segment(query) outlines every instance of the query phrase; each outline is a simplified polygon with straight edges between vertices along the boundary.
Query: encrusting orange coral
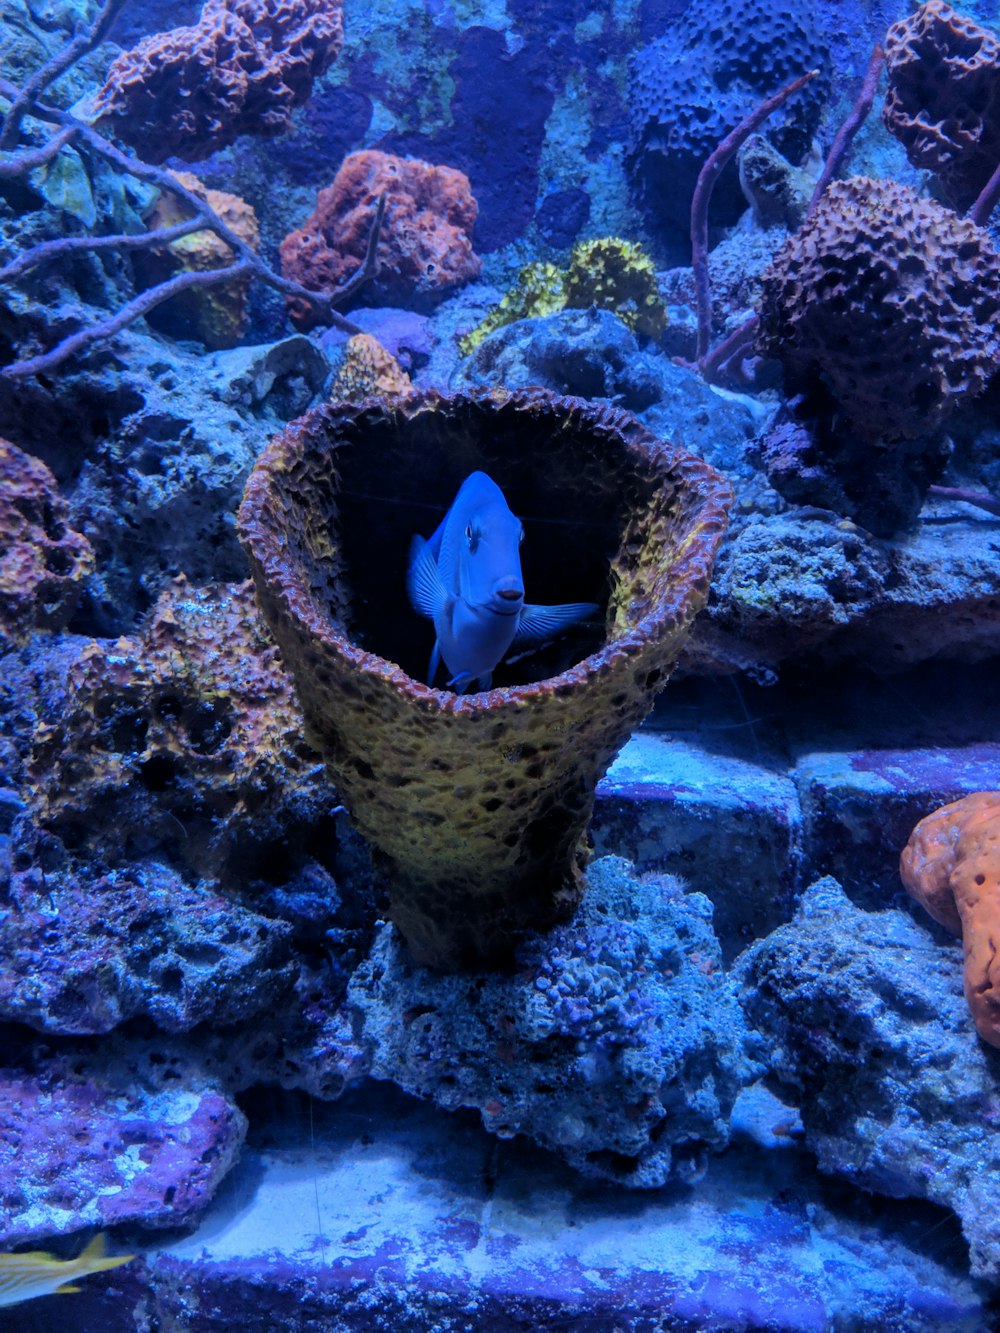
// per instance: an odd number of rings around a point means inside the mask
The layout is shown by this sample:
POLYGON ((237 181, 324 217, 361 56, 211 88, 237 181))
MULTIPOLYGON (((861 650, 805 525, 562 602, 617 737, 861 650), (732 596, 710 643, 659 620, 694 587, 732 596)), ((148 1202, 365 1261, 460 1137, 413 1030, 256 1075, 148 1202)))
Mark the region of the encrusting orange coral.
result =
POLYGON ((962 937, 964 949, 964 986, 966 999, 981 1039, 1000 1049, 1000 790, 975 793, 938 809, 917 824, 901 856, 900 871, 905 888, 939 923, 962 937))

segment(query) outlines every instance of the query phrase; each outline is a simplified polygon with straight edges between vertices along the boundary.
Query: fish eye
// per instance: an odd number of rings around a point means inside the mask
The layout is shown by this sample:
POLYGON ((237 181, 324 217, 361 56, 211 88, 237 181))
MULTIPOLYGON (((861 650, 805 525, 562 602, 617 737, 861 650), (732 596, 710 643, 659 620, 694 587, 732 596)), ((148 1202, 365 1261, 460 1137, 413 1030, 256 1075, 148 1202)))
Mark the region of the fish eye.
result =
POLYGON ((470 522, 465 529, 465 535, 470 551, 475 552, 478 544, 479 533, 470 522))

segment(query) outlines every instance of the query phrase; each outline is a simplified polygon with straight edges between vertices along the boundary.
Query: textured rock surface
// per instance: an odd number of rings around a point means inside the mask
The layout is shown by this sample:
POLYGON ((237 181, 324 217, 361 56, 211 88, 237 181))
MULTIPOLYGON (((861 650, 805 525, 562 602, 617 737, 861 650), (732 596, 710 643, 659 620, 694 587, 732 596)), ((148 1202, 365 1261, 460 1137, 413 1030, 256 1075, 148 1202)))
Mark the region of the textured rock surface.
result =
POLYGON ((293 984, 290 926, 259 916, 205 888, 191 887, 168 869, 152 865, 101 875, 64 872, 42 876, 35 866, 11 874, 4 907, 0 909, 0 1020, 21 1023, 50 1034, 106 1034, 124 1021, 143 1015, 168 1032, 184 1031, 202 1022, 223 1026, 269 1012, 293 984))
POLYGON ((0 1095, 4 1104, 4 1130, 0 1138, 0 1243, 21 1242, 72 1233, 86 1227, 106 1227, 127 1223, 157 1230, 194 1225, 240 1152, 247 1119, 222 1090, 191 1067, 179 1073, 162 1058, 142 1058, 138 1051, 120 1047, 64 1056, 37 1049, 35 1067, 23 1072, 16 1067, 0 1069, 0 1095))
POLYGON ((450 968, 509 953, 512 932, 526 926, 541 930, 568 915, 578 899, 581 845, 598 779, 664 683, 689 626, 707 594, 711 563, 725 524, 730 488, 708 465, 651 437, 630 416, 537 392, 516 394, 420 395, 392 405, 316 409, 271 443, 249 480, 239 520, 262 606, 296 682, 310 737, 320 747, 347 808, 390 876, 393 916, 420 961, 450 968), (531 666, 496 673, 497 688, 465 697, 417 684, 428 639, 402 601, 406 545, 414 532, 427 531, 428 505, 443 513, 453 496, 454 478, 480 468, 491 474, 526 520, 526 550, 532 549, 533 515, 560 514, 559 546, 537 527, 537 558, 524 573, 533 600, 555 604, 588 596, 606 608, 604 634, 589 630, 579 650, 543 649, 531 666))
POLYGON ((692 1181, 705 1172, 707 1152, 726 1146, 730 1108, 738 1090, 755 1072, 744 1051, 741 1021, 712 929, 710 903, 668 877, 639 880, 626 861, 606 857, 588 868, 582 903, 571 924, 525 939, 518 949, 513 972, 444 977, 417 966, 388 926, 378 936, 371 957, 354 973, 347 999, 357 1040, 370 1051, 371 1073, 451 1110, 464 1106, 478 1109, 487 1128, 505 1139, 521 1133, 562 1155, 582 1173, 637 1187, 655 1188, 670 1180, 692 1181))
POLYGON ((821 1169, 894 1197, 927 1198, 955 1210, 969 1242, 973 1273, 997 1282, 1000 1272, 1000 1057, 978 1040, 963 997, 961 951, 956 944, 942 943, 903 912, 864 913, 851 905, 835 880, 819 880, 806 894, 794 921, 751 947, 735 967, 748 1020, 761 1032, 772 1075, 799 1107, 809 1146, 817 1155, 821 1169))
MULTIPOLYGON (((150 312, 148 319, 151 326, 175 338, 197 338, 212 350, 234 347, 244 336, 248 325, 249 276, 234 281, 179 293, 150 312)), ((232 263, 235 257, 229 246, 210 230, 192 232, 164 247, 137 251, 132 260, 139 285, 147 288, 181 273, 216 270, 232 263)), ((257 251, 261 233, 253 206, 237 196, 223 191, 206 189, 192 173, 176 172, 175 177, 190 191, 209 204, 214 213, 242 240, 257 251)), ((189 208, 174 196, 163 193, 146 219, 148 228, 172 226, 192 216, 189 208)))
POLYGON ((60 630, 68 622, 80 596, 82 583, 93 568, 93 552, 85 537, 70 528, 68 505, 57 489, 55 478, 43 463, 0 438, 0 644, 7 646, 22 640, 36 629, 60 630))
POLYGON ((115 866, 130 857, 160 853, 197 875, 212 874, 237 880, 251 872, 269 844, 281 844, 293 836, 306 844, 334 802, 317 755, 301 739, 301 716, 274 644, 256 613, 250 584, 194 589, 181 578, 163 595, 141 637, 89 643, 70 670, 71 696, 62 718, 36 728, 30 768, 35 786, 35 805, 43 822, 76 848, 85 848, 115 866))
POLYGON ((716 659, 715 671, 726 663, 772 665, 792 659, 830 663, 860 660, 877 670, 894 670, 937 658, 976 662, 1000 652, 1000 548, 995 541, 996 521, 987 516, 959 525, 940 507, 912 533, 890 541, 879 540, 828 513, 794 511, 769 518, 754 515, 720 554, 714 598, 696 626, 688 652, 716 659))
MULTIPOLYGON (((628 103, 631 137, 628 149, 630 169, 656 226, 672 228, 677 242, 688 232, 691 199, 699 170, 718 143, 765 98, 805 71, 827 64, 825 44, 807 4, 768 5, 758 0, 719 0, 708 15, 696 7, 634 57, 628 103)), ((766 135, 792 162, 799 162, 809 150, 829 88, 827 77, 816 79, 767 121, 766 135)), ((712 218, 717 225, 731 224, 743 207, 736 170, 730 166, 713 193, 712 218)))
MULTIPOLYGON (((455 169, 373 151, 353 153, 342 164, 332 184, 319 192, 314 212, 300 228, 290 233, 281 243, 282 274, 312 290, 330 292, 342 286, 363 263, 378 199, 384 194, 388 200, 377 247, 377 272, 364 288, 365 302, 430 309, 453 289, 479 275, 480 263, 472 248, 471 235, 478 209, 465 174, 455 169)), ((289 310, 298 327, 309 328, 315 321, 314 306, 292 298, 289 310)))
MULTIPOLYGON (((200 1333, 259 1324, 262 1309, 288 1333, 334 1328, 345 1333, 464 1333, 478 1327, 498 1332, 559 1327, 641 1333, 658 1326, 684 1331, 724 1327, 728 1333, 827 1333, 837 1325, 899 1333, 989 1333, 994 1322, 984 1291, 963 1272, 961 1246, 947 1215, 927 1205, 865 1197, 817 1197, 809 1158, 802 1153, 730 1148, 695 1190, 665 1190, 622 1199, 620 1191, 581 1180, 550 1156, 515 1143, 499 1144, 466 1113, 448 1117, 384 1086, 371 1085, 328 1111, 287 1098, 260 1101, 239 1163, 209 1209, 202 1228, 122 1268, 107 1284, 91 1279, 72 1300, 81 1327, 108 1333, 135 1333, 135 1310, 153 1308, 161 1321, 200 1333)), ((8 1333, 51 1333, 47 1303, 32 1302, 5 1312, 8 1333)))
POLYGON ((884 43, 889 82, 882 114, 885 125, 902 143, 912 165, 936 174, 945 199, 960 212, 972 204, 991 176, 1000 158, 1000 41, 995 34, 941 0, 930 0, 890 27, 884 43))
MULTIPOLYGON (((761 349, 782 361, 788 393, 805 395, 804 416, 823 412, 818 383, 825 385, 837 409, 848 418, 854 433, 870 442, 930 436, 962 399, 980 393, 992 372, 1000 336, 1000 259, 985 230, 895 182, 856 177, 832 183, 807 223, 780 249, 763 281, 760 338, 761 349)), ((871 467, 863 484, 876 485, 877 467, 871 467)))
POLYGON ((246 576, 246 564, 232 522, 248 471, 272 432, 316 400, 331 369, 323 351, 300 335, 269 345, 198 355, 128 329, 109 347, 97 347, 90 356, 65 367, 50 381, 0 382, 0 430, 22 448, 42 459, 54 472, 67 497, 70 524, 90 540, 97 561, 81 598, 80 619, 89 632, 107 637, 132 633, 138 620, 177 573, 183 570, 193 583, 238 581, 246 576))
POLYGON ((339 52, 343 34, 339 0, 207 0, 196 25, 174 28, 143 39, 134 50, 121 53, 112 64, 95 103, 97 115, 110 119, 115 131, 148 161, 161 162, 171 156, 194 162, 232 143, 242 133, 277 135, 288 128, 292 110, 307 100, 315 79, 325 72, 339 52))

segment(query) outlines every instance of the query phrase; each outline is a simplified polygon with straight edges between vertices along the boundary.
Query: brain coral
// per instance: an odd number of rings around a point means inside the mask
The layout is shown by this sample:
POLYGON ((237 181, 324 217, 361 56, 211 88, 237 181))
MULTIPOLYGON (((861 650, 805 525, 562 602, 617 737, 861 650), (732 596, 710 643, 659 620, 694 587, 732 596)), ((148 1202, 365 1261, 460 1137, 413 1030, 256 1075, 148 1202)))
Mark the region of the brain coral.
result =
POLYGON ((116 133, 151 163, 173 156, 195 162, 232 143, 241 134, 275 135, 289 128, 292 110, 308 100, 314 80, 326 71, 339 52, 343 35, 340 0, 206 0, 197 24, 152 35, 115 59, 97 96, 95 112, 111 121, 116 133))
POLYGON ((419 961, 447 969, 508 957, 519 930, 564 920, 580 897, 583 844, 597 782, 668 676, 692 618, 707 596, 712 561, 724 528, 730 488, 707 464, 651 436, 626 413, 536 391, 504 394, 485 390, 445 397, 430 393, 379 403, 317 407, 275 437, 251 474, 238 520, 263 609, 295 680, 307 724, 346 805, 389 879, 391 915, 419 961), (494 690, 462 696, 422 685, 430 643, 423 621, 407 607, 405 585, 410 539, 434 528, 464 477, 479 468, 494 477, 525 524, 524 573, 531 600, 546 604, 589 598, 607 607, 605 622, 577 645, 556 644, 534 659, 497 670, 494 690))
POLYGON ((873 441, 930 436, 962 399, 981 392, 994 369, 1000 341, 1000 257, 984 230, 896 182, 857 177, 831 184, 812 216, 780 249, 763 279, 760 310, 760 347, 783 363, 787 391, 804 396, 818 415, 832 407, 847 417, 858 437, 873 441), (834 403, 820 401, 828 392, 834 403))
MULTIPOLYGON (((664 35, 639 52, 633 60, 628 100, 630 127, 628 162, 637 191, 656 220, 687 235, 691 198, 699 170, 718 143, 757 105, 792 79, 826 62, 826 49, 810 5, 803 3, 768 4, 761 0, 721 0, 707 10, 695 5, 664 35)), ((800 162, 810 148, 830 83, 822 76, 814 80, 768 121, 767 136, 791 161, 800 162)), ((713 216, 723 223, 734 221, 745 206, 734 165, 722 176, 713 196, 713 216)))
POLYGON ((890 26, 884 43, 889 80, 883 112, 885 125, 902 143, 912 164, 937 174, 945 200, 961 210, 973 203, 1000 161, 1000 39, 939 0, 929 0, 914 13, 890 26))
POLYGON ((84 579, 93 567, 93 554, 88 540, 68 527, 68 509, 47 466, 0 438, 0 646, 6 640, 18 642, 36 629, 61 629, 73 613, 84 579))
MULTIPOLYGON (((403 305, 410 309, 429 309, 457 286, 479 275, 480 263, 472 248, 471 235, 478 211, 466 174, 455 169, 371 150, 351 154, 344 160, 332 184, 318 193, 316 209, 301 228, 287 235, 281 245, 282 273, 313 291, 332 291, 342 285, 363 263, 375 208, 382 193, 388 198, 378 243, 376 276, 364 287, 364 300, 373 305, 403 305)), ((291 319, 300 327, 308 328, 315 315, 311 303, 290 302, 291 319)))

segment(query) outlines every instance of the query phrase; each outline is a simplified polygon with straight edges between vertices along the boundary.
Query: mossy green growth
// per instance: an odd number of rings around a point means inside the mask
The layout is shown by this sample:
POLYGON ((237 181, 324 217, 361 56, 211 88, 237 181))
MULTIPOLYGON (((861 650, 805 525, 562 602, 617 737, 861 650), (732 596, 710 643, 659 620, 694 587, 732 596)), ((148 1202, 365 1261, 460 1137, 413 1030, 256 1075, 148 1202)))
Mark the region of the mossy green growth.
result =
POLYGON ((593 306, 612 311, 633 331, 654 339, 662 334, 666 325, 666 311, 659 292, 655 269, 652 261, 639 244, 613 237, 579 242, 573 249, 563 288, 566 307, 587 309, 593 306))
POLYGON ((612 311, 633 331, 652 338, 658 338, 666 326, 666 311, 659 294, 654 264, 639 244, 613 237, 580 242, 572 250, 568 268, 563 270, 549 263, 539 262, 528 265, 519 272, 517 283, 479 325, 459 339, 460 353, 467 356, 490 333, 520 319, 541 317, 568 308, 589 308, 593 306, 612 311))
POLYGON ((463 357, 473 351, 485 337, 497 329, 521 319, 539 317, 562 310, 566 304, 563 293, 564 272, 554 265, 543 262, 535 262, 524 267, 519 272, 516 286, 507 292, 498 304, 480 324, 459 339, 459 349, 463 357))

